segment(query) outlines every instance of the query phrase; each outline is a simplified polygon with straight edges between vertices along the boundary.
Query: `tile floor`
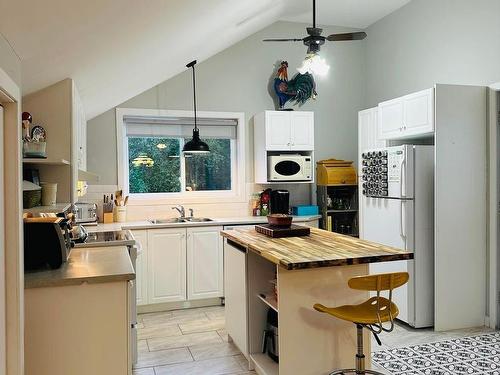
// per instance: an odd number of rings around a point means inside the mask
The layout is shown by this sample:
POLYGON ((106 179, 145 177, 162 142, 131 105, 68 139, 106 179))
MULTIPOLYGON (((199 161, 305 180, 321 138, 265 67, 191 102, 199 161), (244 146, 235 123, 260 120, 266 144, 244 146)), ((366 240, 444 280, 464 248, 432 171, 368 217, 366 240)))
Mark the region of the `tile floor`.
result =
MULTIPOLYGON (((233 344, 229 343, 225 329, 224 308, 220 306, 146 314, 139 314, 138 338, 139 356, 138 362, 135 368, 134 375, 248 375, 257 373, 248 370, 247 361, 233 344)), ((416 330, 404 325, 395 325, 395 331, 381 336, 382 346, 378 346, 376 342, 372 339, 372 352, 388 352, 392 349, 456 339, 461 339, 491 333, 491 329, 483 328, 443 332, 435 332, 430 329, 422 329, 416 330)), ((376 370, 389 374, 389 370, 375 365, 376 370)), ((460 346, 468 342, 462 339, 460 346)), ((391 372, 397 374, 402 372, 391 372)))
POLYGON ((257 373, 248 370, 248 363, 235 346, 228 342, 228 338, 224 328, 225 323, 223 307, 218 306, 203 308, 146 314, 139 314, 138 341, 138 348, 139 354, 138 361, 133 375, 248 375, 257 373))

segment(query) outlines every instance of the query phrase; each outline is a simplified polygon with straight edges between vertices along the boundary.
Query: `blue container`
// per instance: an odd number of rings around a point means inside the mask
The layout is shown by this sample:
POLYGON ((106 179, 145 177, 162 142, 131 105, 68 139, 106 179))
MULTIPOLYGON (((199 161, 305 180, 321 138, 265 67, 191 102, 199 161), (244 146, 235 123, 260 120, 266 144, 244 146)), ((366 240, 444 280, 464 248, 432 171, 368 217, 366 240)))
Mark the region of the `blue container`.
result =
POLYGON ((293 206, 292 209, 292 214, 298 216, 307 216, 318 215, 319 211, 318 206, 314 205, 302 205, 298 206, 293 206))

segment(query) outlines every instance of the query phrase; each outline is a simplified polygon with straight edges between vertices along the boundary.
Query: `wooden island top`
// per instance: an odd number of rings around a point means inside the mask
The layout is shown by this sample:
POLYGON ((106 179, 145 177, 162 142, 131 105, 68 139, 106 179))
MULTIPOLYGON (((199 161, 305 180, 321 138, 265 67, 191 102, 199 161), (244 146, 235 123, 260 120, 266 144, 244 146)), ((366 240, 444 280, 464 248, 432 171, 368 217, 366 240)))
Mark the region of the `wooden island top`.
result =
POLYGON ((413 254, 399 249, 352 237, 315 228, 311 228, 311 235, 302 237, 271 238, 257 232, 253 229, 235 229, 221 231, 221 235, 231 242, 257 254, 266 259, 288 270, 362 264, 413 259, 413 254))

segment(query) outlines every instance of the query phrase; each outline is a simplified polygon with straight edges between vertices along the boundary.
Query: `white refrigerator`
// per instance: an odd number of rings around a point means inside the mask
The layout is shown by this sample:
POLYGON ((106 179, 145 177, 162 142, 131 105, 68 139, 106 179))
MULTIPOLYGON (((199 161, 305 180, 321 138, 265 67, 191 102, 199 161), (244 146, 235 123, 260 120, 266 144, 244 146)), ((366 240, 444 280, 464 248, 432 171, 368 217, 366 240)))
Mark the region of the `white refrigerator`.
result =
POLYGON ((416 328, 433 326, 434 312, 434 204, 433 196, 434 188, 434 146, 403 145, 369 150, 361 150, 360 201, 361 238, 367 240, 413 252, 414 260, 376 263, 370 264, 370 274, 404 271, 408 272, 410 276, 409 282, 404 286, 394 291, 393 298, 400 311, 398 319, 416 328))

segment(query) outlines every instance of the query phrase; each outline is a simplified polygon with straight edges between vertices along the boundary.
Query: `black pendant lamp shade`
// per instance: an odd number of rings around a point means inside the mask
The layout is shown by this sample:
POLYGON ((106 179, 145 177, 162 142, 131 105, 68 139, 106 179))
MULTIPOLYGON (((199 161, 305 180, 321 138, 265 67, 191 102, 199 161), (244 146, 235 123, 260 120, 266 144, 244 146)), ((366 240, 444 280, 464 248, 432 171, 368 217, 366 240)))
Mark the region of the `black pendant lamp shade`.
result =
POLYGON ((187 68, 192 68, 193 82, 193 90, 194 112, 194 123, 193 136, 191 140, 184 144, 183 151, 185 153, 198 153, 196 154, 205 153, 210 153, 209 146, 205 142, 201 141, 199 134, 199 130, 197 126, 196 90, 195 79, 195 64, 198 62, 195 60, 186 65, 187 68))

